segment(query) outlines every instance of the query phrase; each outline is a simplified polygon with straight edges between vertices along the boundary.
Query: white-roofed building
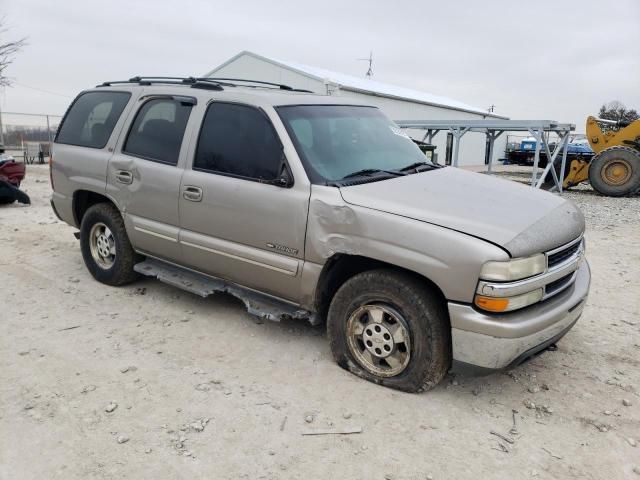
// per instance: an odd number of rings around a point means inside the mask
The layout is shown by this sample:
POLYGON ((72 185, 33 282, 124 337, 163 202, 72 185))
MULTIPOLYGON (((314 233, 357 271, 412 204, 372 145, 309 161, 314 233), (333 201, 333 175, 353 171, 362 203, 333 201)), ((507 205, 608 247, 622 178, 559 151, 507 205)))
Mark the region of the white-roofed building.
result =
MULTIPOLYGON (((460 101, 408 88, 381 82, 368 78, 361 78, 316 67, 266 57, 247 51, 243 51, 207 73, 205 77, 213 77, 258 80, 288 85, 294 88, 309 90, 321 94, 355 98, 362 102, 379 107, 387 116, 394 120, 448 120, 497 118, 506 119, 507 117, 489 113, 481 108, 468 105, 460 101)), ((485 136, 477 133, 466 134, 461 143, 459 158, 459 165, 484 164, 485 136)), ((446 131, 435 136, 434 142, 440 163, 444 163, 448 144, 446 131)), ((494 149, 494 161, 504 156, 506 136, 501 136, 496 142, 494 149)), ((423 132, 410 132, 414 138, 422 139, 423 132)))

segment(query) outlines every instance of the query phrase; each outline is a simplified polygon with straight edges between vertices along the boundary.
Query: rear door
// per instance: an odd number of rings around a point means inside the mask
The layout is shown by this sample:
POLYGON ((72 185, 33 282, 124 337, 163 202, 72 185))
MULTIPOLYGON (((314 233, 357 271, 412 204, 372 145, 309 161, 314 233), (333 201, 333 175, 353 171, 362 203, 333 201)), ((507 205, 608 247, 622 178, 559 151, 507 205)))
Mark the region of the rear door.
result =
POLYGON ((78 96, 68 110, 57 133, 53 149, 54 160, 51 167, 52 185, 54 190, 52 198, 59 214, 70 224, 76 224, 72 210, 72 194, 79 190, 87 190, 104 194, 109 160, 113 152, 116 141, 133 103, 137 95, 127 91, 117 91, 101 89, 82 93, 78 96))
POLYGON ((193 168, 187 168, 182 179, 180 200, 181 240, 185 262, 194 269, 287 299, 297 301, 299 296, 310 188, 308 182, 293 180, 287 164, 282 144, 271 121, 263 110, 251 106, 234 103, 214 102, 207 108, 196 145, 192 147, 193 168), (276 181, 288 177, 287 181, 276 181))
POLYGON ((179 261, 182 255, 178 241, 179 222, 178 207, 179 189, 185 161, 184 147, 187 143, 185 132, 188 127, 191 111, 197 100, 191 97, 142 95, 136 110, 132 113, 127 133, 122 136, 109 163, 108 172, 107 193, 114 198, 123 213, 128 234, 134 248, 145 253, 172 261, 179 261))

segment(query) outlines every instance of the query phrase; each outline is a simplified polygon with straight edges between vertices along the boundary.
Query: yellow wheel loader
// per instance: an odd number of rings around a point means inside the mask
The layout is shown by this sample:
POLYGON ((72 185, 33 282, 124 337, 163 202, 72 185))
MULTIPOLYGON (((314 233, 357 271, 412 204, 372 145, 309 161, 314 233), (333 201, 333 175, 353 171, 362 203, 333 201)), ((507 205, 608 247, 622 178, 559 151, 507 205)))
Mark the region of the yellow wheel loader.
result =
POLYGON ((590 145, 595 154, 590 160, 580 159, 572 160, 563 182, 563 187, 568 188, 588 180, 596 191, 603 195, 616 197, 640 193, 640 119, 627 123, 601 119, 591 116, 587 118, 586 129, 586 135, 590 145), (612 125, 612 129, 603 132, 601 124, 612 125))

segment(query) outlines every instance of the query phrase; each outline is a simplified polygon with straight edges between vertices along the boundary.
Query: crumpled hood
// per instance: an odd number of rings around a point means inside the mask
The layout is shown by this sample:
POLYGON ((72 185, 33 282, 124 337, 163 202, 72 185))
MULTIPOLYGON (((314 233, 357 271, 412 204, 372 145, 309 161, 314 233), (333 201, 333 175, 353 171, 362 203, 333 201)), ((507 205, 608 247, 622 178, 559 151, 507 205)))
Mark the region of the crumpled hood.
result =
POLYGON ((487 240, 504 248, 514 257, 519 257, 550 250, 576 238, 584 232, 584 217, 573 202, 556 195, 514 182, 455 168, 448 167, 392 179, 340 188, 344 201, 350 204, 398 215, 434 224, 487 240))

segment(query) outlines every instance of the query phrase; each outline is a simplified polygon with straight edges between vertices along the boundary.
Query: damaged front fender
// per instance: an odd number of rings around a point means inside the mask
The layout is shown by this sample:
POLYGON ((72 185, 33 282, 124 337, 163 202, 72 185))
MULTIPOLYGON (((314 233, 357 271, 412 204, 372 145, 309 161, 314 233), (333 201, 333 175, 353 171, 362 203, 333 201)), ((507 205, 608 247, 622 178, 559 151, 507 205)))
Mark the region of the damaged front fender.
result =
POLYGON ((469 235, 425 222, 360 206, 347 204, 343 199, 338 188, 313 185, 311 194, 305 251, 305 270, 310 275, 304 276, 303 295, 305 301, 316 296, 315 290, 323 264, 336 255, 343 254, 367 258, 414 272, 428 279, 439 287, 447 299, 471 303, 481 266, 486 260, 508 259, 507 253, 499 247, 469 235))

